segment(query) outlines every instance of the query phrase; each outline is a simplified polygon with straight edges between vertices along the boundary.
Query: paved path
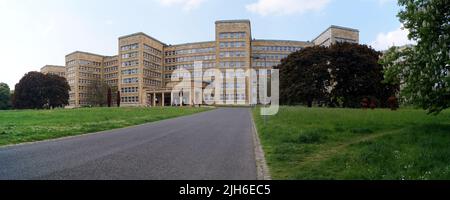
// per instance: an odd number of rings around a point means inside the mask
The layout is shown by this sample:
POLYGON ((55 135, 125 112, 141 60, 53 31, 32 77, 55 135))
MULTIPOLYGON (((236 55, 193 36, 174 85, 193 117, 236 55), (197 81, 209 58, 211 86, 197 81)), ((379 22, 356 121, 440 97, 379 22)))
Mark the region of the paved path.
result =
POLYGON ((215 180, 256 179, 256 168, 252 136, 251 116, 248 108, 224 108, 184 117, 123 129, 94 134, 43 142, 0 148, 0 179, 107 179, 136 179, 167 180, 179 179, 184 180, 198 179, 215 180))

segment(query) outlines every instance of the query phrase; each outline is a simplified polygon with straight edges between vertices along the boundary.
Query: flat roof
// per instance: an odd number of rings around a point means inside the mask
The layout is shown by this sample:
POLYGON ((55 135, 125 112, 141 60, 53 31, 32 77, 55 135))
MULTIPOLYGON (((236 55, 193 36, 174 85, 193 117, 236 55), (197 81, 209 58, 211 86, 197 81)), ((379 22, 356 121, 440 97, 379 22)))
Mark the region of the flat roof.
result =
POLYGON ((218 20, 215 22, 216 24, 221 23, 249 23, 249 24, 251 23, 250 20, 246 19, 240 19, 236 20, 218 20))
POLYGON ((134 33, 132 34, 119 37, 119 39, 122 39, 130 37, 137 36, 141 35, 147 37, 160 43, 166 46, 167 46, 167 44, 157 39, 146 34, 142 32, 136 32, 138 33, 134 33))
POLYGON ((78 53, 91 55, 95 56, 104 57, 108 57, 106 56, 97 54, 81 51, 76 51, 74 52, 73 52, 69 54, 66 55, 66 57, 67 57, 74 54, 78 53))
POLYGON ((335 29, 348 30, 346 31, 358 32, 359 34, 359 30, 357 29, 350 28, 348 27, 333 25, 332 25, 329 27, 321 33, 315 38, 311 41, 315 41, 316 40, 322 35, 329 30, 333 28, 335 29))
POLYGON ((202 41, 204 42, 199 42, 185 43, 179 44, 167 45, 167 47, 175 47, 184 46, 195 45, 199 45, 203 44, 214 43, 214 45, 216 41, 202 41))
POLYGON ((65 66, 55 65, 46 65, 42 67, 41 66, 41 70, 48 67, 62 68, 65 68, 65 66))
POLYGON ((254 42, 260 42, 258 41, 265 42, 289 42, 300 43, 313 44, 313 43, 308 41, 304 41, 288 40, 281 40, 265 39, 255 39, 251 41, 254 42))

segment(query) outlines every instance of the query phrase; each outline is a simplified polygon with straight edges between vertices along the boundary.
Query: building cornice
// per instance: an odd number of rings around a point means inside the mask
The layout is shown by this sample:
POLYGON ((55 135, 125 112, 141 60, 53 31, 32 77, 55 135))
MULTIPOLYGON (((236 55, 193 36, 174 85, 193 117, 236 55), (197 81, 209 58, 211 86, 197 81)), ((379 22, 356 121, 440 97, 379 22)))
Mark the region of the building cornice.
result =
POLYGON ((137 32, 139 33, 134 33, 132 34, 119 37, 119 41, 121 39, 123 39, 136 36, 144 36, 160 43, 165 46, 167 46, 167 44, 157 39, 142 32, 137 32))
POLYGON ((81 51, 77 51, 73 52, 69 54, 66 55, 66 57, 68 57, 74 54, 80 53, 81 54, 85 54, 94 56, 103 57, 108 57, 106 56, 97 54, 81 51))
POLYGON ((325 33, 331 29, 339 29, 348 31, 355 32, 359 33, 360 31, 357 29, 350 28, 341 26, 331 25, 331 26, 318 35, 317 37, 312 40, 314 42, 316 40, 325 33))

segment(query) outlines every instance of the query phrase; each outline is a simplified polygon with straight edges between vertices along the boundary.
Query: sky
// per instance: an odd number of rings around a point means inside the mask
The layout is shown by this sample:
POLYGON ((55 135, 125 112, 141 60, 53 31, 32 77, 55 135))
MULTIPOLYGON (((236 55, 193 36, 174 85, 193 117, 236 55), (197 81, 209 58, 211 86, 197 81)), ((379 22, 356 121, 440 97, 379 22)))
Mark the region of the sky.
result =
POLYGON ((395 0, 38 0, 0 0, 0 81, 8 84, 12 90, 24 74, 30 71, 38 71, 45 65, 65 65, 65 55, 78 50, 104 55, 116 55, 118 51, 118 37, 138 32, 144 32, 168 44, 174 44, 205 41, 213 41, 215 32, 214 25, 215 20, 244 19, 251 20, 253 37, 257 39, 278 39, 308 41, 313 39, 331 25, 345 26, 360 30, 360 43, 369 45, 378 50, 383 50, 393 45, 399 46, 411 43, 407 38, 408 31, 402 29, 401 24, 396 16, 400 8, 395 0))

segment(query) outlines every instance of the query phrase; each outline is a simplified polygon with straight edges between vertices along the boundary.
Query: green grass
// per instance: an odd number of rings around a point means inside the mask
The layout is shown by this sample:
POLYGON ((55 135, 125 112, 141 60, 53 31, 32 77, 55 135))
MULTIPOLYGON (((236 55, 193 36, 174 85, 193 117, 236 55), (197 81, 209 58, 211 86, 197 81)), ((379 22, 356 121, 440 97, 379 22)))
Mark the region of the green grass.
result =
POLYGON ((5 145, 44 140, 89 133, 119 128, 167 119, 196 113, 208 110, 207 108, 182 108, 166 107, 164 108, 93 108, 71 109, 45 110, 0 111, 0 146, 5 145))
POLYGON ((259 112, 259 107, 252 110, 271 173, 273 179, 300 179, 375 180, 430 180, 443 179, 450 180, 450 111, 445 111, 437 116, 427 115, 425 111, 410 109, 402 109, 398 111, 376 110, 330 109, 324 108, 281 107, 278 115, 269 117, 266 126, 259 112))

